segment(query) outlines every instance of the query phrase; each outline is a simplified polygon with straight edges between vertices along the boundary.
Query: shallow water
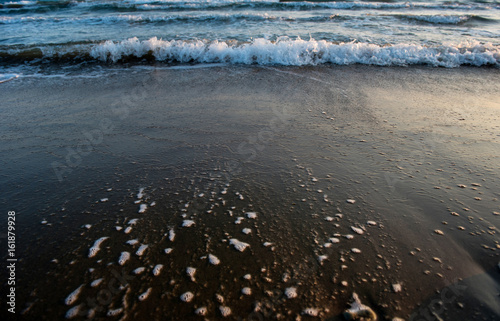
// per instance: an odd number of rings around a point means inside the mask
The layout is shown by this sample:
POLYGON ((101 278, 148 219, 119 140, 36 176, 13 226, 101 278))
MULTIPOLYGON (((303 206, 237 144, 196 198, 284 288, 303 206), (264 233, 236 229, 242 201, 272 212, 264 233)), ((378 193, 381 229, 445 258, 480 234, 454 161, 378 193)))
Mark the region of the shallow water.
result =
POLYGON ((354 64, 397 65, 425 64, 436 66, 456 67, 462 65, 499 65, 499 37, 500 7, 497 1, 392 1, 386 2, 366 1, 301 2, 212 0, 208 1, 134 1, 95 0, 91 1, 0 1, 0 25, 3 31, 0 41, 0 62, 2 66, 46 63, 75 62, 113 62, 140 61, 172 63, 221 63, 276 65, 354 64))

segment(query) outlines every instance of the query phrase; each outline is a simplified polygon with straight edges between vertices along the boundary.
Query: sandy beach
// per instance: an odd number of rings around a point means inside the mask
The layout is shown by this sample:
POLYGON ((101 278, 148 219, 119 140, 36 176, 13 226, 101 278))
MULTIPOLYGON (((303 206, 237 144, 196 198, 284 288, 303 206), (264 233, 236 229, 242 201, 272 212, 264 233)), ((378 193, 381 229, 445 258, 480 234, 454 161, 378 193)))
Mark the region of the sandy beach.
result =
MULTIPOLYGON (((102 74, 83 71, 62 75, 20 77, 0 84, 2 191, 3 210, 16 212, 16 316, 21 320, 340 320, 355 294, 383 320, 498 320, 500 316, 500 201, 500 71, 496 68, 460 68, 345 66, 291 67, 200 65, 192 67, 112 66, 102 74)), ((7 280, 6 270, 2 270, 2 280, 7 280)))

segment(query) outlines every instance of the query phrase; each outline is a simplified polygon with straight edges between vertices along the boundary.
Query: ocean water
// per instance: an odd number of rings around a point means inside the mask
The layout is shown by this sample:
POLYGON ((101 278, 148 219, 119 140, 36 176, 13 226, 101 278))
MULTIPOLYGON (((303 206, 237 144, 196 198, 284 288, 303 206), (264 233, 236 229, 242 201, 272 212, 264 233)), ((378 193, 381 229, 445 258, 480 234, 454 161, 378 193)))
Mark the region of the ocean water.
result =
POLYGON ((0 0, 0 67, 6 72, 7 67, 51 63, 70 63, 118 64, 126 62, 174 64, 202 64, 210 63, 276 65, 364 64, 388 66, 422 64, 431 66, 456 67, 464 65, 481 66, 500 66, 500 2, 491 0, 433 1, 350 1, 308 2, 302 1, 210 0, 190 1, 168 0, 109 0, 69 1, 65 0, 13 1, 0 0))

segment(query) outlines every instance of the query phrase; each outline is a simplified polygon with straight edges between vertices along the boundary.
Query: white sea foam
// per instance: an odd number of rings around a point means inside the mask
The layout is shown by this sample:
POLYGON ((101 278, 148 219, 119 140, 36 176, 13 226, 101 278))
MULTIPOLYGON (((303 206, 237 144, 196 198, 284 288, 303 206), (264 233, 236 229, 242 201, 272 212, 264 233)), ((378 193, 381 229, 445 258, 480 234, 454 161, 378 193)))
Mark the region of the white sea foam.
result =
POLYGON ((169 232, 169 239, 172 243, 174 241, 175 237, 175 233, 174 229, 170 229, 169 232))
POLYGON ((118 315, 122 313, 123 312, 123 308, 118 308, 116 309, 112 309, 108 310, 107 314, 105 314, 109 317, 113 317, 118 315))
POLYGON ((146 188, 140 188, 138 193, 137 196, 138 199, 142 199, 144 195, 144 189, 146 188))
POLYGON ((194 299, 194 295, 193 293, 188 291, 188 292, 183 293, 180 297, 180 299, 184 302, 188 302, 192 301, 193 297, 194 299))
POLYGON ((135 245, 139 243, 140 242, 136 239, 132 239, 134 240, 130 240, 126 242, 127 244, 131 245, 135 245))
POLYGON ((144 293, 140 294, 138 298, 140 300, 138 301, 143 301, 147 299, 151 293, 152 289, 153 288, 148 288, 144 293))
POLYGON ((116 62, 123 58, 131 56, 140 57, 151 54, 159 61, 174 61, 184 63, 196 62, 201 63, 215 63, 222 62, 240 64, 257 64, 266 65, 270 64, 287 65, 313 65, 329 63, 342 65, 357 64, 384 65, 382 66, 397 65, 426 64, 434 66, 455 67, 465 64, 478 66, 490 64, 495 65, 500 64, 500 46, 470 42, 455 44, 435 46, 427 46, 412 44, 379 45, 368 43, 335 43, 322 40, 308 40, 284 38, 273 41, 261 38, 255 39, 249 43, 232 44, 221 41, 206 42, 199 40, 191 41, 150 39, 141 42, 138 38, 131 38, 120 42, 107 41, 92 48, 91 56, 99 60, 116 62))
POLYGON ((66 305, 72 305, 78 298, 78 297, 80 294, 83 287, 83 284, 81 285, 66 297, 65 302, 66 305))
POLYGON ((121 252, 121 254, 119 258, 118 263, 120 265, 124 265, 130 258, 130 253, 125 251, 123 252, 121 252))
POLYGON ((208 257, 210 264, 215 265, 221 264, 220 263, 220 261, 215 255, 209 254, 208 257))
POLYGON ((220 312, 223 317, 227 317, 227 316, 231 315, 232 312, 230 308, 225 306, 220 306, 219 308, 220 312))
POLYGON ((319 309, 310 307, 305 309, 301 312, 305 315, 311 316, 314 317, 318 316, 319 312, 319 309))
POLYGON ((340 239, 338 238, 333 237, 329 239, 330 243, 335 244, 340 242, 340 239))
POLYGON ((82 307, 82 305, 78 305, 70 309, 66 312, 65 318, 67 319, 71 319, 79 315, 80 315, 80 311, 82 307))
POLYGON ((242 231, 242 233, 247 234, 247 235, 251 233, 253 231, 249 228, 244 228, 242 231))
POLYGON ((230 240, 230 244, 234 246, 237 251, 243 252, 246 248, 250 246, 248 243, 242 242, 234 238, 230 240))
POLYGON ((137 257, 138 256, 142 256, 147 248, 150 246, 148 245, 146 245, 142 244, 136 252, 137 257))
POLYGON ((184 220, 182 224, 182 227, 190 227, 194 225, 196 223, 192 220, 184 220))
POLYGON ((241 290, 242 294, 247 295, 251 295, 252 293, 252 292, 251 288, 247 287, 245 287, 241 290))
POLYGON ((174 250, 171 248, 168 248, 164 249, 165 254, 169 254, 174 250))
POLYGON ((145 213, 148 207, 147 204, 140 204, 140 206, 138 212, 139 213, 145 213))
POLYGON ((140 219, 137 218, 129 220, 128 225, 135 225, 138 221, 140 219))
POLYGON ((139 267, 134 270, 133 271, 134 274, 137 275, 138 275, 144 272, 145 271, 145 267, 139 267))
POLYGON ((132 231, 132 227, 130 226, 128 226, 124 231, 125 234, 128 234, 132 231))
POLYGON ((351 226, 351 229, 356 233, 361 235, 365 233, 364 232, 363 229, 357 227, 351 226))
POLYGON ((93 246, 89 249, 89 252, 88 257, 90 258, 94 257, 100 250, 100 246, 102 243, 103 242, 109 238, 110 237, 102 237, 100 238, 94 242, 93 246))
POLYGON ((257 217, 257 213, 255 212, 247 212, 246 215, 249 219, 256 219, 257 217))
POLYGON ((102 278, 98 278, 100 279, 97 279, 91 282, 91 287, 96 287, 100 285, 104 279, 102 278))
POLYGON ((6 82, 17 78, 20 76, 17 74, 0 74, 0 83, 6 82))
POLYGON ((157 264, 153 269, 153 274, 154 276, 158 276, 161 272, 162 268, 163 270, 163 265, 161 264, 157 264))
POLYGON ((195 314, 202 316, 205 316, 207 312, 207 308, 205 307, 201 307, 195 310, 195 314))
POLYGON ((195 282, 195 277, 194 277, 196 272, 196 268, 191 267, 187 267, 186 270, 186 274, 190 277, 191 281, 195 282))
POLYGON ((296 287, 288 287, 290 288, 286 288, 284 294, 285 292, 285 296, 289 299, 296 298, 297 296, 297 291, 296 287))

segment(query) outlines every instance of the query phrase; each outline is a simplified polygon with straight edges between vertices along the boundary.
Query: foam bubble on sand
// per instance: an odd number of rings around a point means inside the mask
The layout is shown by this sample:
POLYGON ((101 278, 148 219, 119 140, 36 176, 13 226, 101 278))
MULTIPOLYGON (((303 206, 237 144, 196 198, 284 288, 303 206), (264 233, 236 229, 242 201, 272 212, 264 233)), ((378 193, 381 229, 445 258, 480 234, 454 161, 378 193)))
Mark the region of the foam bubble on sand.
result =
POLYGON ((136 219, 131 219, 128 223, 128 225, 135 225, 138 221, 140 219, 134 218, 136 219))
POLYGON ((124 231, 125 234, 129 234, 131 232, 132 228, 131 226, 128 226, 124 231))
POLYGON ((106 202, 110 199, 106 198, 102 198, 101 200, 100 198, 100 202, 106 202))
POLYGON ((344 236, 345 238, 350 240, 354 238, 354 236, 350 234, 348 234, 344 236))
POLYGON ((80 294, 83 287, 83 284, 81 285, 66 297, 65 302, 66 305, 72 305, 78 298, 78 297, 80 294))
POLYGON ((325 220, 330 222, 334 220, 335 219, 329 216, 328 216, 324 218, 326 219, 325 220))
POLYGON ((123 252, 121 252, 120 259, 119 257, 118 264, 122 266, 130 259, 130 253, 125 251, 123 252))
POLYGON ((364 231, 360 228, 352 226, 351 225, 351 229, 356 233, 361 235, 364 234, 364 231))
POLYGON ((321 264, 322 264, 324 260, 328 259, 328 256, 326 255, 319 255, 317 258, 318 262, 321 264))
POLYGON ((351 307, 347 310, 345 311, 343 315, 346 320, 353 320, 358 319, 362 317, 367 319, 370 320, 377 320, 377 316, 371 308, 361 303, 356 293, 353 293, 353 303, 351 303, 351 307))
POLYGON ((402 290, 402 285, 398 283, 394 283, 396 284, 392 284, 393 291, 396 293, 401 292, 402 290))
POLYGON ((208 255, 208 259, 210 263, 210 264, 215 265, 216 265, 220 264, 220 260, 214 255, 210 254, 208 255))
POLYGON ((274 243, 269 242, 265 242, 262 244, 266 247, 268 247, 272 245, 274 243))
POLYGON ((362 253, 360 252, 362 251, 357 248, 352 248, 351 250, 352 252, 357 254, 362 253))
POLYGON ((347 199, 346 202, 350 204, 354 204, 356 201, 357 200, 351 199, 347 199))
POLYGON ((190 227, 196 223, 192 220, 184 220, 182 224, 182 227, 190 227))
POLYGON ((126 242, 127 244, 132 245, 138 244, 140 242, 136 239, 132 239, 134 240, 130 240, 126 242))
POLYGON ((332 243, 324 243, 323 246, 325 248, 330 248, 332 245, 332 243))
POLYGON ((154 267, 153 271, 153 275, 156 276, 158 276, 161 272, 162 268, 163 270, 163 266, 162 264, 158 264, 154 267))
POLYGON ((151 208, 152 207, 156 205, 156 201, 154 201, 150 203, 151 208))
POLYGON ((187 267, 186 270, 186 274, 190 277, 193 282, 195 281, 195 277, 194 276, 196 272, 196 268, 191 267, 187 267))
POLYGON ((241 223, 244 218, 245 217, 237 217, 237 218, 234 224, 238 224, 237 225, 241 224, 241 223))
POLYGON ((333 237, 329 239, 329 242, 333 244, 339 243, 340 241, 340 239, 338 238, 333 237))
POLYGON ((146 188, 140 188, 138 193, 137 196, 138 199, 142 199, 144 195, 144 193, 143 193, 145 189, 146 188))
POLYGON ((205 316, 207 312, 207 308, 205 307, 201 307, 195 310, 195 314, 202 316, 205 316))
POLYGON ((82 306, 83 305, 78 305, 70 309, 66 312, 65 318, 67 319, 71 319, 79 315, 80 315, 80 310, 82 306))
POLYGON ((100 246, 102 243, 103 242, 109 238, 110 237, 102 237, 100 238, 94 242, 94 245, 90 248, 88 256, 90 258, 94 257, 99 251, 100 250, 100 246))
POLYGON ((247 295, 251 295, 251 292, 252 294, 251 288, 247 287, 245 287, 241 290, 242 294, 247 295))
POLYGON ((138 275, 144 272, 145 271, 145 267, 139 267, 134 270, 133 271, 134 274, 137 275, 138 275))
POLYGON ((230 240, 230 244, 234 246, 237 251, 243 252, 246 248, 250 246, 248 243, 242 242, 234 238, 230 240))
POLYGON ((169 232, 169 239, 172 243, 174 241, 175 237, 175 233, 174 229, 170 229, 169 232))
POLYGON ((148 288, 145 292, 139 295, 139 298, 138 296, 139 301, 143 301, 147 299, 149 296, 152 290, 152 288, 148 288))
POLYGON ((180 297, 180 299, 184 302, 188 302, 192 301, 193 297, 194 299, 194 295, 193 293, 188 291, 188 292, 183 293, 180 297))
POLYGON ((87 229, 90 229, 92 225, 90 224, 86 224, 83 226, 87 229))
POLYGON ((367 225, 375 226, 378 224, 374 221, 367 221, 367 225))
POLYGON ((319 309, 315 308, 312 308, 311 307, 304 309, 302 312, 302 314, 310 316, 315 317, 319 315, 319 309))
POLYGON ((249 228, 244 228, 242 231, 242 233, 247 234, 247 235, 251 233, 253 231, 249 228))
POLYGON ((115 226, 115 229, 118 231, 120 231, 124 228, 120 226, 119 226, 115 226))
POLYGON ((242 277, 246 280, 251 280, 251 274, 247 274, 242 277))
POLYGON ((289 299, 296 298, 297 296, 297 291, 296 287, 288 287, 290 288, 286 288, 284 294, 285 292, 285 296, 289 299))
POLYGON ((100 279, 97 279, 92 282, 91 282, 90 286, 91 284, 91 287, 96 287, 100 285, 104 279, 102 278, 98 278, 100 279))
POLYGON ((116 316, 122 313, 123 312, 123 308, 119 308, 115 309, 112 309, 108 310, 107 315, 109 317, 111 317, 116 316))
POLYGON ((257 217, 257 213, 255 212, 247 212, 246 215, 249 219, 256 219, 257 217))
POLYGON ((144 251, 150 246, 142 244, 136 252, 137 257, 138 256, 142 256, 144 253, 144 251))
POLYGON ((227 316, 231 315, 231 309, 228 307, 224 306, 220 306, 219 308, 220 312, 223 317, 227 317, 227 316))
POLYGON ((165 254, 169 254, 174 250, 171 248, 168 248, 164 249, 165 254))
POLYGON ((145 213, 148 207, 147 204, 140 204, 140 206, 138 212, 139 213, 145 213))

